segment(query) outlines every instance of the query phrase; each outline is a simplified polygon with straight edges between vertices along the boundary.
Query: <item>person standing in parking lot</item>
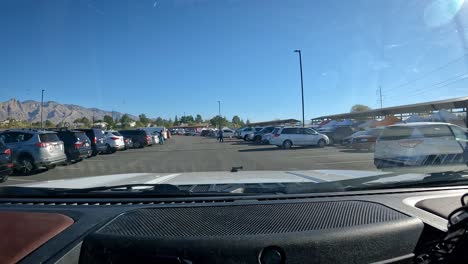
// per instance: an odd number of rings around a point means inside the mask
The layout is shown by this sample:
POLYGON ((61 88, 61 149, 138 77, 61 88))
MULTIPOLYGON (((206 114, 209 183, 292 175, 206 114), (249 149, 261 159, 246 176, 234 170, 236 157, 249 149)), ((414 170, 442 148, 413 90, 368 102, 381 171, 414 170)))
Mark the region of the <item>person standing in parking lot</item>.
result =
POLYGON ((222 143, 224 142, 224 136, 223 131, 221 128, 219 131, 219 142, 222 143))
POLYGON ((163 132, 162 129, 159 133, 159 144, 162 145, 164 144, 164 139, 163 132))

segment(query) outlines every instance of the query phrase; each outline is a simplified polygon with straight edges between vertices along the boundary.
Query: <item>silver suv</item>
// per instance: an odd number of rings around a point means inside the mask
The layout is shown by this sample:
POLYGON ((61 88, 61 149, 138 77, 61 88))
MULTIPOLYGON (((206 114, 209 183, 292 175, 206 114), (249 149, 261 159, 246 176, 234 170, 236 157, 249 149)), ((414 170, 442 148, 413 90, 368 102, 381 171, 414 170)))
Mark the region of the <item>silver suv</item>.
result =
POLYGON ((458 126, 447 123, 425 122, 417 122, 415 123, 400 124, 385 127, 379 137, 375 146, 374 163, 377 168, 386 168, 410 166, 422 166, 443 165, 447 164, 451 166, 458 164, 462 165, 468 162, 466 158, 468 151, 467 146, 468 138, 468 134, 467 130, 458 126))
POLYGON ((64 145, 55 132, 42 130, 28 129, 19 129, 17 130, 7 130, 0 133, 0 137, 11 150, 12 154, 12 161, 16 170, 26 175, 34 173, 39 168, 53 169, 58 164, 63 164, 66 160, 66 156, 64 152, 64 145))

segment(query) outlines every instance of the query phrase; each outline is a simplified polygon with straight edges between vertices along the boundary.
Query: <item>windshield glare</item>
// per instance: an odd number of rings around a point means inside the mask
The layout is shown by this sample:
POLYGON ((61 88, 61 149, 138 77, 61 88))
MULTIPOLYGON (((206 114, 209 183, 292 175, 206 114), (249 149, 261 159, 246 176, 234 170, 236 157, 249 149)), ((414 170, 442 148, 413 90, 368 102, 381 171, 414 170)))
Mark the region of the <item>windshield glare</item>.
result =
MULTIPOLYGON (((0 109, 0 138, 5 144, 0 151, 0 187, 12 186, 79 189, 120 184, 170 184, 192 190, 219 191, 239 189, 218 187, 233 184, 261 184, 262 188, 280 183, 327 183, 392 173, 389 179, 378 184, 412 181, 422 183, 421 177, 407 176, 408 172, 426 175, 467 170, 468 157, 468 89, 468 2, 463 0, 321 1, 300 0, 286 1, 237 0, 137 1, 121 0, 65 1, 5 0, 0 2, 0 34, 4 40, 0 45, 1 96, 0 109), (34 157, 31 167, 24 157, 34 157), (204 185, 198 190, 189 185, 204 185)), ((326 185, 325 192, 339 191, 338 185, 326 185)), ((358 184, 371 188, 377 183, 360 180, 358 184)), ((449 183, 449 177, 437 182, 441 186, 449 183)))

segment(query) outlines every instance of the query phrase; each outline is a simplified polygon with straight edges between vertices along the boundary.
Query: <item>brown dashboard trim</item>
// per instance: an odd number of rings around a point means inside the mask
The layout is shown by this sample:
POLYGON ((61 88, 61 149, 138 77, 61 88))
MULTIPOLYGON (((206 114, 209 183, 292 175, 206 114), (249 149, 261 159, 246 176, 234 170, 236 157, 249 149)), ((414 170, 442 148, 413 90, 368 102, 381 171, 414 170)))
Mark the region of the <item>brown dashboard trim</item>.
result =
POLYGON ((66 215, 54 213, 24 212, 0 211, 0 232, 2 239, 0 239, 0 263, 15 263, 19 261, 52 238, 73 224, 74 220, 66 215))

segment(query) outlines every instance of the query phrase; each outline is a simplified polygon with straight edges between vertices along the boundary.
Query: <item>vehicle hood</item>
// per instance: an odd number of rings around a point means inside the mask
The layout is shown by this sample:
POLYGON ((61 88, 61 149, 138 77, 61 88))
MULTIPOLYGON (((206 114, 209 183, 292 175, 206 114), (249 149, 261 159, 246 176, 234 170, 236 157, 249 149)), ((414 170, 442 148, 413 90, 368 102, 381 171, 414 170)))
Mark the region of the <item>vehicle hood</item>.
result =
MULTIPOLYGON (((373 171, 335 170, 305 170, 303 171, 250 171, 228 172, 223 171, 219 172, 199 172, 177 173, 142 173, 120 174, 90 177, 72 178, 59 180, 47 181, 15 185, 15 186, 28 187, 61 188, 86 188, 102 186, 109 186, 129 184, 163 184, 184 185, 207 184, 266 183, 306 182, 317 183, 359 178, 363 177, 385 175, 391 172, 373 171)), ((424 177, 424 174, 406 174, 393 177, 386 177, 378 181, 413 180, 424 177)))

